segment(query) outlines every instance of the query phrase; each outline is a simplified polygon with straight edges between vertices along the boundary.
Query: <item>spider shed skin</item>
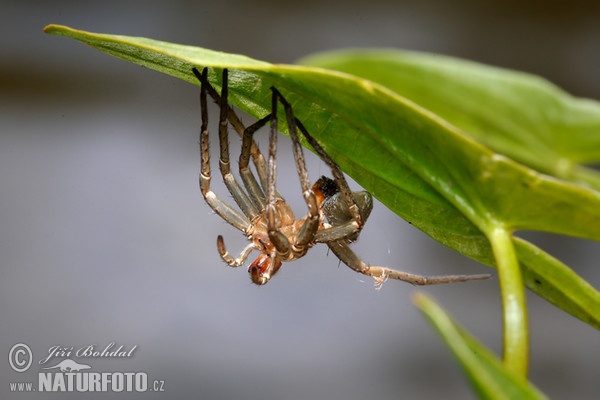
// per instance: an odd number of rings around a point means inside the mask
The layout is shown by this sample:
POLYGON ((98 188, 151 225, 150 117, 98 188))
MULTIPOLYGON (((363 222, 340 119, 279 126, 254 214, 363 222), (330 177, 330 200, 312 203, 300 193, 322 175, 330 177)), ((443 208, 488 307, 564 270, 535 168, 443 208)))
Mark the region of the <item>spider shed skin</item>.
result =
POLYGON ((357 239, 373 208, 373 197, 366 191, 352 192, 340 167, 335 163, 294 114, 291 105, 275 87, 271 88, 272 97, 270 114, 245 127, 228 101, 228 70, 223 68, 222 87, 220 95, 209 82, 207 68, 200 72, 194 67, 193 72, 200 82, 201 129, 200 134, 200 169, 199 182, 202 195, 210 208, 228 223, 243 233, 249 242, 236 258, 232 257, 227 250, 222 235, 217 236, 217 249, 222 259, 231 267, 243 266, 253 250, 260 253, 247 269, 253 284, 264 285, 280 270, 282 263, 294 261, 304 256, 310 248, 319 243, 324 243, 343 263, 356 272, 373 277, 378 286, 389 278, 401 280, 418 285, 459 282, 489 278, 489 274, 475 275, 453 275, 426 277, 384 267, 368 265, 350 249, 349 244, 357 239), (284 122, 287 126, 292 144, 293 154, 302 194, 307 210, 304 217, 297 219, 289 206, 276 188, 277 145, 279 116, 278 111, 281 106, 285 115, 284 122), (219 173, 237 208, 232 207, 216 195, 211 188, 211 175, 208 120, 208 95, 219 107, 218 141, 219 145, 219 173), (311 186, 300 139, 300 134, 330 169, 333 179, 323 176, 311 186), (231 172, 228 130, 231 126, 241 138, 242 142, 238 163, 238 178, 231 172), (268 124, 269 130, 268 155, 265 159, 253 137, 254 133, 268 124))

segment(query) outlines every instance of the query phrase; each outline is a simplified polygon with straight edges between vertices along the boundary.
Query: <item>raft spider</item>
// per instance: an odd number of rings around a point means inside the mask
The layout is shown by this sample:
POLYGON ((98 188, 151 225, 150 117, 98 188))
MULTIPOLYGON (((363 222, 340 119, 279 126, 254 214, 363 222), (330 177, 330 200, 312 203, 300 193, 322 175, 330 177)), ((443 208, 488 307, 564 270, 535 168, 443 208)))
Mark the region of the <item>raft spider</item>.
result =
POLYGON ((272 87, 271 113, 246 128, 228 102, 228 70, 223 68, 222 89, 220 95, 208 81, 206 67, 200 72, 194 67, 193 72, 200 82, 201 125, 200 138, 201 171, 199 181, 202 194, 207 204, 228 223, 244 233, 250 242, 235 259, 227 252, 222 235, 217 236, 217 246, 220 256, 228 265, 235 267, 243 265, 252 251, 257 250, 260 254, 250 265, 248 269, 252 282, 263 286, 274 276, 284 262, 294 261, 304 256, 311 247, 318 243, 325 243, 342 262, 355 271, 374 278, 377 284, 381 284, 388 278, 401 280, 416 285, 425 285, 487 279, 489 274, 473 275, 421 276, 380 266, 369 266, 350 249, 349 244, 357 238, 372 209, 372 195, 366 191, 352 192, 341 170, 295 116, 291 105, 277 89, 272 87), (290 136, 292 141, 294 157, 303 195, 308 211, 302 219, 296 219, 290 207, 276 189, 276 170, 278 110, 279 104, 283 107, 290 136), (218 197, 210 188, 211 172, 209 160, 209 144, 207 94, 218 104, 220 111, 219 123, 220 171, 224 182, 240 211, 232 207, 218 197), (299 131, 317 154, 331 169, 333 179, 322 177, 311 187, 299 137, 299 131), (231 172, 228 136, 229 124, 233 127, 242 138, 241 153, 239 157, 239 173, 244 189, 231 172), (253 133, 270 122, 268 161, 266 161, 253 138, 253 133), (258 177, 258 181, 249 166, 251 156, 258 177))

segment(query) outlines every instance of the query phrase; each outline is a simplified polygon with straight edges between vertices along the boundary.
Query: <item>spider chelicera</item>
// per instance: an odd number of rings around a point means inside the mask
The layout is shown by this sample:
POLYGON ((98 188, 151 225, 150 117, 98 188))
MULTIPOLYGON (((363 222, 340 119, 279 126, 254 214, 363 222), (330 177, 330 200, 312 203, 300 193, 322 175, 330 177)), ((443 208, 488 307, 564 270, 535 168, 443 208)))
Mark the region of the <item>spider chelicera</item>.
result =
POLYGON ((367 265, 350 249, 349 244, 357 238, 372 209, 373 203, 371 194, 365 191, 352 192, 341 170, 295 116, 291 105, 276 88, 271 88, 272 96, 271 113, 246 128, 228 103, 228 70, 223 69, 222 88, 220 95, 208 81, 206 67, 200 72, 194 67, 193 72, 200 82, 201 126, 200 139, 201 171, 199 180, 202 194, 208 205, 228 223, 244 233, 250 242, 235 259, 227 252, 222 235, 217 236, 217 246, 220 256, 228 265, 235 267, 243 265, 252 251, 257 250, 260 254, 247 268, 254 284, 264 285, 277 273, 283 262, 293 261, 304 256, 311 247, 318 243, 325 243, 334 254, 346 265, 357 272, 373 277, 380 286, 387 278, 396 279, 419 285, 460 282, 490 278, 488 274, 472 275, 421 276, 384 267, 367 265), (307 213, 302 219, 296 219, 290 207, 276 189, 276 167, 278 111, 279 104, 284 109, 289 133, 292 141, 295 161, 304 200, 308 209, 307 213), (241 212, 232 207, 218 197, 210 188, 211 172, 209 160, 209 144, 207 94, 218 104, 220 111, 219 124, 220 170, 224 183, 241 212), (298 132, 300 132, 319 157, 330 167, 333 179, 322 177, 311 187, 298 132), (244 189, 231 171, 228 137, 229 124, 235 129, 242 139, 241 152, 239 159, 239 173, 244 189), (270 122, 268 160, 266 161, 253 138, 253 133, 270 122), (250 157, 254 165, 258 180, 250 168, 250 157))

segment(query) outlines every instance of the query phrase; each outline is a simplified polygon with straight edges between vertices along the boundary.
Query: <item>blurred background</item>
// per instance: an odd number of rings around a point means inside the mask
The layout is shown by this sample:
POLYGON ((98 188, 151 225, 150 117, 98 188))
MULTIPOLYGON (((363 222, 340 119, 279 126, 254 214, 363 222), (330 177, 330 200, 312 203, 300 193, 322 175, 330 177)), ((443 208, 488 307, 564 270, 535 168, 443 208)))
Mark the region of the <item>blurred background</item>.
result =
MULTIPOLYGON (((299 261, 286 265, 266 287, 252 285, 244 268, 232 269, 223 264, 216 250, 216 234, 223 234, 232 254, 246 244, 243 236, 211 212, 202 199, 198 186, 198 87, 111 57, 72 40, 43 34, 42 27, 52 22, 90 31, 139 36, 237 53, 272 62, 289 63, 312 52, 350 47, 390 47, 441 53, 538 74, 553 81, 574 95, 600 99, 600 3, 577 1, 380 1, 264 1, 13 1, 2 1, 0 48, 0 352, 4 361, 14 343, 26 343, 34 353, 32 369, 19 374, 0 360, 0 398, 64 398, 60 393, 31 395, 10 392, 9 382, 37 382, 38 363, 53 345, 76 349, 93 344, 100 350, 112 342, 128 350, 137 345, 130 359, 74 358, 92 366, 91 371, 147 372, 150 380, 164 380, 164 392, 136 393, 82 393, 77 398, 322 399, 469 399, 474 397, 457 363, 410 301, 417 288, 400 282, 388 282, 377 292, 371 282, 342 265, 320 245, 299 261)), ((529 294, 531 329, 531 379, 552 398, 597 399, 600 392, 600 336, 597 331, 529 294)), ((368 262, 424 274, 483 273, 489 269, 444 248, 378 204, 354 249, 368 262)), ((501 318, 497 279, 486 281, 421 289, 438 299, 466 328, 496 352, 501 352, 501 318)), ((600 244, 550 235, 527 234, 528 238, 567 263, 594 286, 600 288, 600 244)), ((280 140, 280 189, 300 215, 304 210, 287 140, 280 140)), ((328 170, 312 156, 308 165, 314 180, 328 170)), ((60 356, 45 365, 57 365, 60 356)))

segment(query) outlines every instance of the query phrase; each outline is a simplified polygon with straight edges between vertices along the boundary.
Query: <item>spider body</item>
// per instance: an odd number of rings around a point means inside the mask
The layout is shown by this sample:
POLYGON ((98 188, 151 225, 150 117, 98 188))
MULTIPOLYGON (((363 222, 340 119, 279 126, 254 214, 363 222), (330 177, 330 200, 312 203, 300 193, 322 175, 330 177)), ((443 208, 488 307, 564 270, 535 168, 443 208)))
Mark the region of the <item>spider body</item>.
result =
MULTIPOLYGON (((327 222, 332 226, 340 226, 352 221, 353 217, 345 202, 335 181, 329 178, 323 176, 311 187, 316 196, 321 210, 327 222)), ((352 197, 358 209, 363 224, 366 222, 373 208, 373 199, 371 194, 366 191, 357 191, 352 193, 352 197)), ((346 237, 347 242, 352 242, 358 239, 360 231, 356 231, 353 235, 346 237)))
POLYGON ((283 262, 294 261, 304 256, 311 247, 318 243, 325 243, 341 261, 355 271, 373 277, 379 285, 389 278, 403 280, 410 283, 421 285, 456 282, 488 278, 490 275, 455 275, 428 277, 403 272, 384 267, 367 265, 350 249, 349 244, 356 240, 373 207, 372 197, 367 191, 352 192, 340 168, 294 115, 291 105, 276 88, 271 88, 272 94, 271 113, 249 126, 245 127, 228 102, 228 71, 223 69, 222 88, 220 95, 208 81, 206 67, 201 73, 194 67, 193 72, 200 82, 201 125, 200 140, 201 169, 200 174, 200 189, 207 204, 228 223, 244 233, 249 243, 235 259, 228 253, 222 235, 217 236, 217 248, 223 260, 232 267, 243 266, 252 251, 258 251, 260 255, 249 265, 248 272, 253 283, 264 286, 279 270, 283 262), (306 215, 297 220, 289 206, 276 189, 276 170, 278 110, 281 105, 285 113, 285 119, 293 146, 293 152, 303 197, 307 208, 306 215), (208 94, 220 108, 219 127, 219 167, 224 183, 239 209, 232 207, 218 197, 210 188, 211 172, 209 156, 209 141, 207 100, 208 94), (317 154, 331 169, 333 179, 322 177, 311 187, 299 136, 299 131, 317 154), (241 152, 238 162, 241 185, 231 171, 228 135, 228 126, 233 126, 242 139, 241 152), (268 160, 264 158, 253 138, 254 133, 270 122, 268 160), (250 158, 255 168, 257 178, 250 168, 250 158))
MULTIPOLYGON (((252 221, 249 229, 244 232, 253 245, 253 249, 258 250, 260 253, 256 260, 251 263, 248 269, 252 281, 257 284, 261 285, 266 283, 279 269, 283 262, 293 261, 305 255, 312 244, 311 242, 306 246, 298 247, 294 248, 295 244, 294 241, 302 227, 306 223, 306 218, 296 220, 292 210, 288 204, 280 198, 275 203, 275 213, 280 225, 279 230, 283 236, 287 239, 290 251, 283 253, 278 252, 276 246, 271 242, 268 231, 268 226, 266 209, 262 209, 259 215, 252 221)), ((222 247, 223 251, 220 250, 222 257, 226 252, 223 243, 222 247)), ((221 243, 223 239, 218 239, 221 243)))

